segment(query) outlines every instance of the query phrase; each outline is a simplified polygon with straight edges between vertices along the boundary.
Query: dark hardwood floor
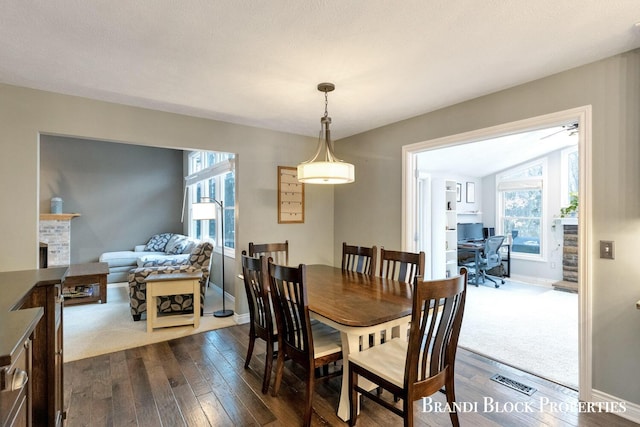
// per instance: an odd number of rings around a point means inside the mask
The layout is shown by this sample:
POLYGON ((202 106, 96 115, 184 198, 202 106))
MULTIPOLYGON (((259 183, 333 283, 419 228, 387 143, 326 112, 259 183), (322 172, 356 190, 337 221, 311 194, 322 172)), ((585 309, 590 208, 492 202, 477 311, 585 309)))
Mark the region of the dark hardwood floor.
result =
MULTIPOLYGON (((243 368, 248 340, 248 324, 193 335, 174 340, 67 363, 64 367, 66 426, 244 426, 296 426, 301 424, 304 396, 303 373, 288 362, 279 397, 263 395, 261 391, 264 350, 263 342, 257 341, 250 369, 243 368)), ((552 411, 550 404, 577 405, 577 392, 460 349, 456 367, 456 387, 457 401, 469 406, 477 402, 477 412, 464 412, 459 415, 462 426, 633 426, 637 425, 611 413, 578 413, 568 409, 552 411), (489 380, 496 372, 538 389, 531 397, 489 380), (484 404, 488 401, 501 403, 500 409, 508 411, 509 406, 530 411, 510 412, 484 411, 484 407, 496 409, 496 403, 484 404), (552 402, 541 409, 541 400, 552 402)), ((317 384, 312 424, 319 426, 347 426, 336 415, 341 377, 317 384)), ((364 401, 358 421, 359 426, 391 426, 402 425, 401 419, 373 402, 364 401)), ((451 426, 448 413, 424 413, 422 402, 416 401, 414 407, 418 426, 451 426)), ((433 395, 433 402, 445 403, 444 394, 433 395)))

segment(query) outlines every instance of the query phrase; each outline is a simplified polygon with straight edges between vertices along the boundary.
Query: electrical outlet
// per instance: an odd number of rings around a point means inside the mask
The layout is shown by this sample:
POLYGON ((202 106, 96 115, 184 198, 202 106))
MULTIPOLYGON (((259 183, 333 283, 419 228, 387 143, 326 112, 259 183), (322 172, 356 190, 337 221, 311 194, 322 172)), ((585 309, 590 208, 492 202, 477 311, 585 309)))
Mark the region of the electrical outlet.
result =
POLYGON ((614 249, 614 242, 612 241, 600 241, 600 258, 603 259, 613 259, 615 258, 614 249))

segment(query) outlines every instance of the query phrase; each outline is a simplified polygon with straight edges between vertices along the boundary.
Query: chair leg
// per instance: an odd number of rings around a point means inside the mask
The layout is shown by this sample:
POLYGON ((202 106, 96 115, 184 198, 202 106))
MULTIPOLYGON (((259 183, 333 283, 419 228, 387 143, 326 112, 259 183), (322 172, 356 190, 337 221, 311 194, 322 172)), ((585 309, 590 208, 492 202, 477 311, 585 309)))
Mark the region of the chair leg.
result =
POLYGON ((312 408, 312 404, 315 384, 315 373, 313 369, 309 369, 308 372, 307 386, 306 395, 306 402, 305 409, 304 420, 303 426, 308 427, 311 425, 312 408))
POLYGON ((404 427, 413 427, 414 425, 413 412, 413 402, 409 400, 406 396, 403 400, 404 423, 404 427))
POLYGON ((278 394, 283 374, 284 366, 284 352, 279 348, 276 364, 276 376, 274 382, 274 386, 272 394, 274 397, 278 394))
POLYGON ((349 391, 349 399, 350 413, 349 426, 355 426, 357 419, 358 395, 356 389, 358 382, 358 377, 356 373, 349 369, 348 375, 349 391))
POLYGON ((244 367, 246 370, 249 366, 253 351, 255 342, 255 334, 253 330, 250 330, 249 337, 249 341, 246 358, 245 361, 244 367))
POLYGON ((458 414, 456 410, 454 405, 455 399, 455 393, 454 376, 452 372, 447 377, 445 381, 445 392, 448 404, 449 407, 453 409, 450 413, 451 424, 455 427, 459 427, 459 423, 458 414))
POLYGON ((265 369, 263 381, 262 391, 263 395, 267 393, 269 387, 271 374, 273 363, 273 342, 267 342, 267 349, 265 363, 265 369))

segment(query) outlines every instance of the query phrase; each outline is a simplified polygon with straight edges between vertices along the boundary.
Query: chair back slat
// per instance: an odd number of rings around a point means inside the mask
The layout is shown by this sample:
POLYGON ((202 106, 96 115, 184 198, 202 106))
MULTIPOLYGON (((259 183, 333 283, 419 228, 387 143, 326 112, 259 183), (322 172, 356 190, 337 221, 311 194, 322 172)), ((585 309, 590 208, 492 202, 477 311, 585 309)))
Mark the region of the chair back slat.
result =
POLYGON ((405 367, 405 387, 414 387, 434 377, 449 368, 452 373, 466 297, 467 279, 467 270, 462 268, 459 276, 440 280, 425 281, 419 276, 415 278, 412 317, 409 335, 408 351, 405 367))
POLYGON ((242 251, 242 266, 245 289, 249 306, 250 319, 257 328, 263 329, 265 333, 272 333, 274 329, 273 316, 270 303, 269 292, 268 266, 267 259, 263 256, 259 258, 255 258, 247 256, 246 251, 242 251))
POLYGON ((380 276, 386 278, 400 281, 408 283, 413 283, 416 276, 424 275, 425 263, 425 252, 416 253, 397 251, 392 251, 381 248, 380 276))
POLYGON ((284 243, 271 243, 255 244, 252 242, 249 243, 249 250, 248 252, 249 256, 258 258, 261 256, 270 257, 275 264, 289 266, 289 262, 288 239, 284 243))
POLYGON ((270 283, 278 331, 283 345, 287 347, 287 354, 300 363, 303 363, 307 366, 313 366, 313 344, 308 307, 308 300, 305 286, 306 268, 303 264, 296 268, 274 264, 270 262, 269 267, 270 283))
POLYGON ((351 271, 366 274, 372 276, 375 274, 377 261, 377 246, 365 247, 351 245, 347 245, 346 242, 343 242, 342 261, 342 271, 351 271))

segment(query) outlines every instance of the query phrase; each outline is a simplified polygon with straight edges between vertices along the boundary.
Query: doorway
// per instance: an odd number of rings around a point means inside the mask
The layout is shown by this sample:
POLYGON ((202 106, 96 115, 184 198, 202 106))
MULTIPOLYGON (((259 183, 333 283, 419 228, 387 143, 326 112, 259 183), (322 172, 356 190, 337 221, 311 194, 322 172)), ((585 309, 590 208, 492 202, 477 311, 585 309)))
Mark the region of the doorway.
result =
MULTIPOLYGON (((418 183, 419 159, 420 153, 448 147, 461 148, 465 145, 527 132, 532 132, 573 123, 577 124, 580 178, 578 196, 580 201, 578 235, 579 242, 578 255, 580 262, 577 273, 579 286, 578 331, 578 360, 579 372, 578 387, 581 399, 586 399, 591 388, 591 279, 588 274, 590 246, 587 234, 590 222, 591 164, 590 160, 591 146, 590 136, 591 130, 591 106, 578 108, 465 133, 422 142, 403 147, 403 246, 409 250, 417 250, 419 243, 420 216, 417 204, 420 196, 420 187, 418 183)), ((497 202, 494 206, 486 206, 489 210, 498 208, 497 202)), ((482 158, 474 158, 475 162, 483 162, 482 158)))

